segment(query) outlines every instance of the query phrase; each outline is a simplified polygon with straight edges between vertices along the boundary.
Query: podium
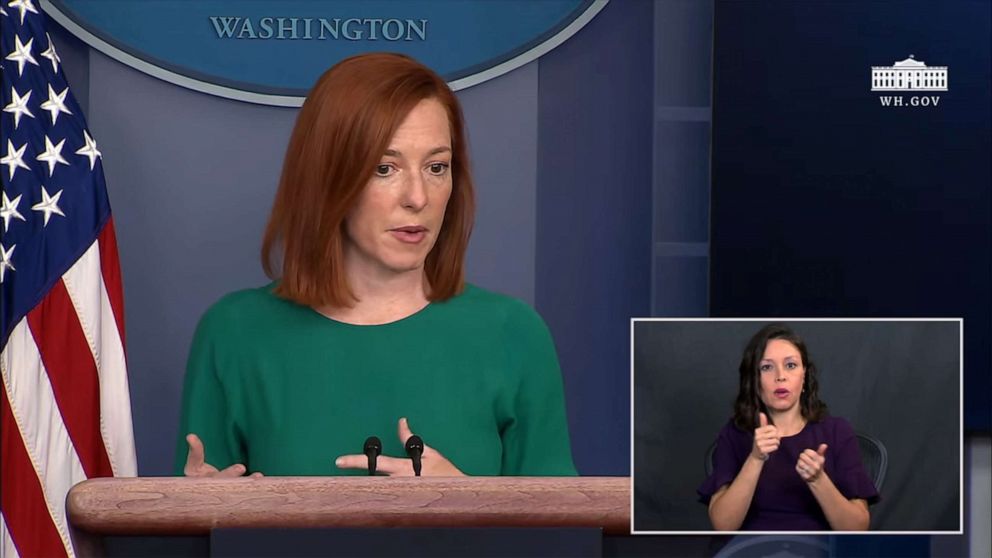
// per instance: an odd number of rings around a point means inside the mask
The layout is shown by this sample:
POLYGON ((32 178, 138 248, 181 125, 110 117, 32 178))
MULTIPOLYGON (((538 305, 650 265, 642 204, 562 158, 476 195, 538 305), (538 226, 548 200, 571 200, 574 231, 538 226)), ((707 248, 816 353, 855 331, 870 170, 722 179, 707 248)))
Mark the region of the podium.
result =
MULTIPOLYGON (((275 530, 323 530, 331 535, 348 532, 349 547, 342 554, 354 555, 364 539, 374 541, 386 532, 400 536, 416 536, 455 529, 469 537, 500 529, 507 537, 527 537, 528 533, 546 535, 553 532, 623 535, 630 533, 630 479, 626 477, 277 477, 221 479, 205 478, 139 478, 92 478, 73 487, 67 498, 67 510, 75 545, 82 556, 102 553, 101 538, 108 536, 207 536, 221 532, 228 543, 243 534, 245 540, 275 530)), ((308 554, 304 547, 293 547, 291 554, 308 554)), ((299 541, 314 539, 300 536, 299 541)))

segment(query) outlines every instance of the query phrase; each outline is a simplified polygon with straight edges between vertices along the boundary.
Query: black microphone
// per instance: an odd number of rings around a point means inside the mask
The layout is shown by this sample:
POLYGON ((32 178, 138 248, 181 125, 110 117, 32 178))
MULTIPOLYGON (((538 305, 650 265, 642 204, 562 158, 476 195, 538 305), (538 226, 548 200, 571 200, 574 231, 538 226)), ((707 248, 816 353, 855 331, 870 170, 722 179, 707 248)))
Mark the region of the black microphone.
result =
POLYGON ((424 444, 421 438, 417 435, 413 435, 405 442, 405 449, 408 456, 412 459, 413 469, 416 476, 421 476, 421 469, 422 467, 421 458, 424 448, 424 444))
POLYGON ((374 435, 365 440, 363 453, 368 457, 368 471, 370 476, 374 476, 376 472, 377 457, 382 453, 382 447, 380 439, 374 435))

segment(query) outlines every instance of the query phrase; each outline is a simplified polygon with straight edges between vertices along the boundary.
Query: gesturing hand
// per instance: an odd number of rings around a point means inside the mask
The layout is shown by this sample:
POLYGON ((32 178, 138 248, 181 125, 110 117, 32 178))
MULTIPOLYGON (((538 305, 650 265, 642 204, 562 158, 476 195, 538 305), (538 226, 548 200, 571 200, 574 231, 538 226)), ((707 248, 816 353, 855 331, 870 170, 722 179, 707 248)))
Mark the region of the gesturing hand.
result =
MULTIPOLYGON (((218 470, 215 466, 205 463, 205 452, 203 443, 196 434, 189 433, 186 438, 189 448, 187 459, 184 469, 184 475, 188 477, 241 477, 246 471, 246 467, 242 464, 234 464, 222 470, 218 470)), ((261 477, 263 473, 257 472, 250 475, 252 477, 261 477)))
MULTIPOLYGON (((439 452, 425 444, 421 459, 422 463, 421 476, 463 476, 464 474, 439 452)), ((379 456, 377 462, 377 472, 389 476, 414 476, 413 468, 411 459, 385 456, 379 456)), ((351 454, 338 457, 335 461, 335 465, 341 469, 368 469, 368 458, 364 455, 351 454)), ((406 418, 401 418, 398 422, 398 438, 403 445, 413 435, 406 418)))
POLYGON ((755 458, 763 461, 767 459, 769 454, 775 451, 779 448, 780 440, 780 436, 775 425, 769 425, 767 416, 763 413, 759 413, 759 426, 754 432, 754 441, 751 455, 755 458))
POLYGON ((816 451, 809 449, 804 450, 799 456, 796 467, 797 471, 802 479, 809 483, 817 480, 823 471, 823 466, 825 462, 825 455, 828 445, 821 443, 816 451))

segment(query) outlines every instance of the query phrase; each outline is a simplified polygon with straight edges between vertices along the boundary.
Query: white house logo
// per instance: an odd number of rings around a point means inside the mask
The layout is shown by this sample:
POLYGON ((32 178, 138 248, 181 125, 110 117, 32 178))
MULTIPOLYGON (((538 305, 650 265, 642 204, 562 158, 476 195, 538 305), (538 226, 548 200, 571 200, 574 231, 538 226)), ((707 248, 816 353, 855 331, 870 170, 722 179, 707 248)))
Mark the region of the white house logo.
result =
MULTIPOLYGON (((948 91, 948 68, 944 66, 928 66, 924 61, 918 60, 911 54, 907 59, 895 62, 892 66, 872 66, 871 81, 871 91, 886 92, 917 92, 948 91)), ((881 95, 879 99, 882 107, 900 107, 904 106, 919 107, 937 106, 940 100, 940 95, 881 95)))

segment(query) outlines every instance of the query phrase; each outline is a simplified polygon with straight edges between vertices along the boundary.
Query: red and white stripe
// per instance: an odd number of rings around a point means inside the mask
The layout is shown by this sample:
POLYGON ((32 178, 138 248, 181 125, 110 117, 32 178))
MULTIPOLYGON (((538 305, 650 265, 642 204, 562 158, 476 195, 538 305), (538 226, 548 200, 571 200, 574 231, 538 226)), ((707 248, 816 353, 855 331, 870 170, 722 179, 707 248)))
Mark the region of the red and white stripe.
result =
POLYGON ((112 221, 108 221, 98 238, 44 297, 14 328, 0 356, 4 390, 0 402, 0 436, 3 458, 0 480, 4 489, 0 497, 0 548, 5 556, 74 556, 65 514, 65 497, 71 486, 87 478, 107 476, 135 476, 136 464, 124 347, 122 290, 112 221))

